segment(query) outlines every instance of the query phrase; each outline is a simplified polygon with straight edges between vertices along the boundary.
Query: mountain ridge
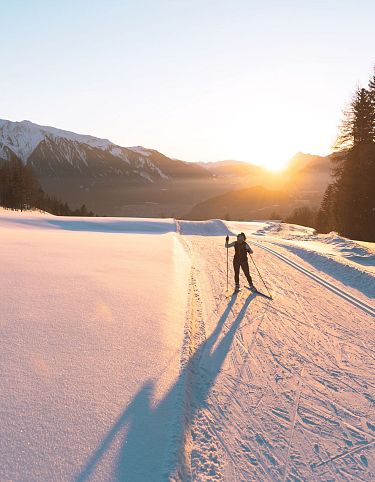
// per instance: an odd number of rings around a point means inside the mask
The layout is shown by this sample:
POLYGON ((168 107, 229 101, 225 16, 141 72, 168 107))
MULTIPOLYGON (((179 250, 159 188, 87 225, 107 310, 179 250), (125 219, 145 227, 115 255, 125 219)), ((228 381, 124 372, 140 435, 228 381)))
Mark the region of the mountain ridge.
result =
POLYGON ((141 146, 131 147, 123 147, 116 144, 107 139, 72 132, 48 126, 42 126, 26 120, 19 122, 14 122, 0 119, 0 159, 9 160, 11 155, 15 155, 25 163, 32 166, 39 177, 59 177, 80 176, 92 178, 109 176, 116 177, 124 177, 144 183, 166 180, 175 177, 179 178, 210 177, 211 175, 207 170, 195 164, 190 164, 183 161, 171 159, 153 149, 147 149, 141 146))

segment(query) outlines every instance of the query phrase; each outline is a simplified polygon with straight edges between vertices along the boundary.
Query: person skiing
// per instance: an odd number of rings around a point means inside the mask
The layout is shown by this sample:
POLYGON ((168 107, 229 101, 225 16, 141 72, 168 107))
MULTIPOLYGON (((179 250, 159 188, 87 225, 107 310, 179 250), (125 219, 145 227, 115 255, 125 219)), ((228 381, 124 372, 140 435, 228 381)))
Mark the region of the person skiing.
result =
POLYGON ((228 249, 234 246, 235 254, 233 260, 234 273, 235 285, 235 292, 239 292, 239 273, 241 268, 248 281, 250 290, 256 290, 254 285, 249 271, 249 267, 248 263, 247 254, 251 254, 254 252, 246 242, 246 235, 242 232, 237 235, 237 241, 229 243, 229 236, 226 236, 225 247, 228 249))

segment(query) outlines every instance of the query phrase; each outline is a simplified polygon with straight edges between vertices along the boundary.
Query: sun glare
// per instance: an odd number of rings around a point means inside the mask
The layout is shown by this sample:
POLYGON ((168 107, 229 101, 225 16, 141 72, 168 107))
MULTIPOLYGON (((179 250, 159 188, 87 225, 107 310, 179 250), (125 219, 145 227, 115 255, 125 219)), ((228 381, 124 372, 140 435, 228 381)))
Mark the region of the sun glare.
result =
POLYGON ((262 164, 263 167, 273 172, 279 172, 285 169, 287 165, 288 161, 289 160, 284 160, 286 161, 278 161, 266 162, 262 164))
POLYGON ((286 148, 283 152, 269 152, 259 151, 257 155, 257 153, 252 153, 251 158, 255 160, 250 160, 250 162, 260 166, 270 171, 275 172, 279 172, 285 169, 295 152, 291 149, 286 148))
MULTIPOLYGON (((246 119, 243 118, 240 130, 237 124, 233 124, 227 131, 226 141, 224 146, 226 151, 225 158, 241 160, 252 164, 257 165, 274 172, 279 172, 284 170, 287 166, 291 158, 302 148, 299 140, 300 136, 291 138, 287 129, 276 132, 271 140, 268 131, 263 126, 265 122, 259 122, 259 125, 246 123, 246 119), (253 136, 249 138, 249 131, 253 132, 253 136)), ((255 117, 261 117, 261 113, 257 112, 255 117)), ((216 157, 221 157, 217 154, 216 157)))

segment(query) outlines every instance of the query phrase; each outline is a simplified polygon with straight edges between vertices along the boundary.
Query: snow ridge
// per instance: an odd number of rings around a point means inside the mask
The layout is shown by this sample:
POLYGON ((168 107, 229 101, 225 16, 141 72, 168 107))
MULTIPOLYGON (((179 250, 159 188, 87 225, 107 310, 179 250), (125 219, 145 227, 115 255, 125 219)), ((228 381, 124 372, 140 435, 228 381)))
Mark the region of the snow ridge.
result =
POLYGON ((41 142, 47 138, 54 140, 61 138, 89 145, 90 146, 102 149, 107 149, 117 146, 107 139, 102 139, 87 135, 83 135, 60 129, 48 126, 42 126, 26 120, 19 122, 13 122, 6 120, 0 119, 0 135, 3 144, 11 149, 23 162, 27 161, 29 157, 41 142))

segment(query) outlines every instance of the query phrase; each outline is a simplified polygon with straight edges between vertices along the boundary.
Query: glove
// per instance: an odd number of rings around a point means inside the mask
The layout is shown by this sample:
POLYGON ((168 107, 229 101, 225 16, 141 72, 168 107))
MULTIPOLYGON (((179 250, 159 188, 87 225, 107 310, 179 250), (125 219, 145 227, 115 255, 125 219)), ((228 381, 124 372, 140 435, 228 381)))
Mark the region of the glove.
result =
POLYGON ((227 234, 226 239, 226 243, 230 242, 229 241, 229 237, 227 234))

